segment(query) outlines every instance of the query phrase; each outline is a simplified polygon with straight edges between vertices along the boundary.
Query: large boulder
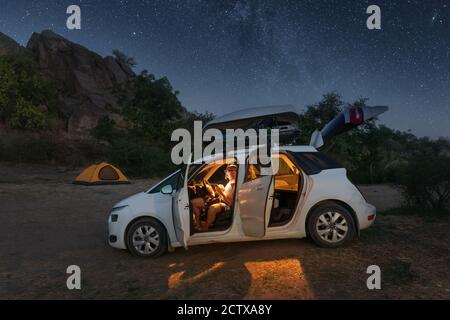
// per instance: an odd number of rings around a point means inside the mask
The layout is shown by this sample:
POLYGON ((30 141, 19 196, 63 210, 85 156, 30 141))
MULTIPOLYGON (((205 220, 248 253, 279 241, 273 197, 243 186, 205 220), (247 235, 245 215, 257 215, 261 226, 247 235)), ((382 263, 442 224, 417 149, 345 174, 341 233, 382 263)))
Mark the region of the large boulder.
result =
POLYGON ((50 31, 46 30, 41 33, 33 33, 27 45, 27 49, 31 52, 47 77, 55 82, 63 102, 62 111, 68 119, 68 134, 76 136, 87 135, 92 128, 96 126, 99 119, 113 110, 119 110, 118 94, 135 75, 131 69, 113 57, 103 57, 78 44, 72 42, 50 31))

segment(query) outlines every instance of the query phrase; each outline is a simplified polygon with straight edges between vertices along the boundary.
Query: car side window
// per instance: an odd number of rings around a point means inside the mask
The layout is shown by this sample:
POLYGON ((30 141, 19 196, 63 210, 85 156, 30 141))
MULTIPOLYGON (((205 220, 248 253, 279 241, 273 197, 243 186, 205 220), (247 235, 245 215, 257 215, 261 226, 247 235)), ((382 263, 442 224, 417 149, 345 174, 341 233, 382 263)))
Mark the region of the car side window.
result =
MULTIPOLYGON (((246 169, 245 182, 252 181, 257 179, 261 177, 261 170, 260 165, 256 164, 251 164, 247 163, 246 169)), ((247 161, 248 163, 248 160, 247 161)))
POLYGON ((285 175, 289 175, 293 174, 293 172, 286 162, 286 160, 282 157, 280 157, 279 160, 279 165, 278 170, 275 175, 278 176, 285 175))

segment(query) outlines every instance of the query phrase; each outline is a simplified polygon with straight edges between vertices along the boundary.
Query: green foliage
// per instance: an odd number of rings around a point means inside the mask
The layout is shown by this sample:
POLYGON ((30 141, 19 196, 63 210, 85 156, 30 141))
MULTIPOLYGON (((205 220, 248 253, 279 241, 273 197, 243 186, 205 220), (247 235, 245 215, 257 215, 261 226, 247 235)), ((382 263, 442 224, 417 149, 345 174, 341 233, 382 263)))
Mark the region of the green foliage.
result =
POLYGON ((134 79, 128 95, 122 98, 123 109, 122 114, 127 123, 127 128, 118 128, 113 120, 106 117, 100 120, 98 125, 92 133, 95 137, 108 143, 106 156, 108 160, 118 165, 128 174, 134 176, 161 176, 175 169, 170 158, 172 144, 170 143, 172 131, 178 128, 189 128, 195 120, 209 121, 212 117, 210 113, 204 114, 187 112, 178 99, 176 94, 167 78, 156 79, 152 74, 144 71, 134 79))
POLYGON ((37 137, 31 134, 22 134, 18 135, 11 135, 7 137, 0 137, 0 158, 4 161, 20 163, 46 163, 51 161, 56 156, 56 147, 49 137, 37 137))
MULTIPOLYGON (((321 151, 328 154, 340 162, 348 171, 349 176, 354 182, 370 184, 379 183, 396 183, 402 186, 411 206, 435 210, 442 210, 449 207, 450 193, 450 143, 448 139, 441 139, 434 141, 424 138, 419 139, 410 133, 395 131, 384 126, 377 126, 374 119, 357 128, 339 136, 323 147, 321 151)), ((300 143, 309 144, 309 138, 314 129, 321 129, 343 109, 344 105, 339 95, 332 93, 327 95, 317 104, 308 107, 306 111, 300 116, 300 127, 302 131, 300 143)), ((366 103, 367 99, 361 99, 351 104, 363 107, 366 103)))
POLYGON ((13 57, 4 56, 0 58, 0 121, 6 122, 16 129, 41 130, 47 127, 47 123, 50 118, 59 114, 59 103, 56 91, 53 85, 43 77, 34 61, 25 54, 13 57))
POLYGON ((300 115, 299 126, 301 129, 301 136, 298 143, 303 144, 309 144, 310 138, 312 133, 317 129, 321 129, 330 121, 340 112, 341 112, 344 106, 340 96, 336 93, 331 93, 324 95, 322 100, 318 103, 313 105, 308 106, 306 111, 300 115))
POLYGON ((127 65, 131 68, 133 68, 137 66, 137 64, 133 57, 129 57, 122 52, 116 49, 112 52, 116 59, 117 59, 126 65, 127 65))
POLYGON ((99 120, 97 126, 93 129, 92 134, 96 139, 110 142, 114 140, 117 135, 118 137, 119 133, 120 132, 116 128, 116 124, 114 120, 109 118, 108 116, 105 116, 99 120))
POLYGON ((396 177, 398 183, 403 186, 406 195, 411 205, 434 210, 441 210, 449 208, 450 202, 450 141, 443 139, 436 141, 431 141, 426 138, 416 140, 415 145, 408 157, 406 162, 398 166, 396 177))
POLYGON ((0 160, 8 162, 19 163, 62 164, 77 167, 84 166, 86 163, 95 161, 102 160, 105 152, 104 146, 93 140, 79 141, 75 143, 69 143, 66 141, 62 141, 50 133, 15 132, 4 136, 0 136, 0 160))
MULTIPOLYGON (((380 128, 375 125, 375 121, 371 121, 361 126, 335 138, 320 150, 341 162, 343 166, 347 168, 350 177, 358 183, 377 183, 384 182, 384 176, 380 174, 384 165, 383 142, 389 134, 384 127, 380 128)), ((300 115, 300 121, 299 126, 301 130, 301 136, 298 143, 305 144, 309 144, 311 134, 317 129, 321 129, 349 104, 344 103, 339 95, 335 93, 325 94, 322 100, 318 103, 307 107, 306 111, 300 115)), ((359 107, 366 105, 366 99, 360 99, 351 104, 359 107)))
POLYGON ((16 103, 16 109, 11 116, 10 121, 12 127, 18 129, 37 130, 41 130, 47 128, 47 119, 46 115, 42 112, 33 107, 33 105, 28 101, 20 97, 16 103))
POLYGON ((139 139, 129 134, 125 134, 125 135, 118 137, 112 141, 108 153, 110 161, 120 166, 128 175, 135 176, 142 176, 151 177, 165 175, 176 168, 172 163, 170 156, 170 152, 145 140, 139 139))
POLYGON ((179 123, 187 112, 181 104, 177 97, 177 92, 175 92, 167 78, 157 79, 146 71, 137 76, 134 80, 130 96, 125 98, 124 103, 123 115, 129 124, 129 132, 134 136, 147 141, 164 149, 169 147, 170 136, 173 130, 178 128, 179 123))
MULTIPOLYGON (((187 112, 178 99, 178 92, 173 89, 167 78, 158 78, 144 70, 130 84, 120 102, 122 106, 120 113, 127 125, 118 127, 114 120, 104 116, 92 132, 95 140, 70 144, 63 143, 49 135, 28 133, 6 138, 0 138, 0 159, 17 162, 53 162, 80 165, 87 161, 107 160, 116 164, 128 174, 135 176, 161 176, 175 169, 170 159, 172 131, 178 128, 186 128, 192 131, 194 120, 209 121, 214 117, 209 113, 187 112)), ((321 150, 340 162, 347 168, 349 176, 355 183, 396 183, 402 185, 411 206, 436 210, 449 209, 450 187, 450 143, 448 139, 433 141, 426 138, 419 139, 410 133, 400 132, 376 124, 376 120, 372 120, 358 128, 334 138, 321 150)), ((33 59, 25 55, 13 57, 0 57, 0 120, 15 129, 45 132, 51 118, 60 116, 58 95, 54 85, 43 77, 33 59)), ((313 130, 320 129, 347 106, 337 93, 323 95, 322 101, 308 107, 300 116, 301 135, 296 143, 308 144, 313 130)), ((137 66, 135 60, 116 50, 114 54, 117 59, 131 67, 137 66)), ((365 106, 366 98, 352 102, 352 105, 365 106)))

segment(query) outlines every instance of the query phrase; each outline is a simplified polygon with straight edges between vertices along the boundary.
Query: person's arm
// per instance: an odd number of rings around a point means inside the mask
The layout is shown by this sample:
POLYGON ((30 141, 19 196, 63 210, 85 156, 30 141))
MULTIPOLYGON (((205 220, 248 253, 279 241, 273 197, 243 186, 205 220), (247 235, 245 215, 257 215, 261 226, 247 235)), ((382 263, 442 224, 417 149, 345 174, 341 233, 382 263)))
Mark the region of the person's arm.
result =
POLYGON ((227 197, 225 195, 225 187, 224 189, 223 185, 216 185, 215 191, 219 194, 219 197, 223 198, 227 197))
POLYGON ((234 183, 230 186, 232 187, 228 189, 228 193, 227 191, 226 193, 227 189, 225 189, 224 196, 225 203, 230 207, 232 206, 233 202, 234 193, 235 187, 234 189, 235 184, 234 183))
POLYGON ((216 185, 215 191, 217 192, 221 201, 228 205, 229 205, 229 198, 227 194, 226 189, 223 185, 216 185))

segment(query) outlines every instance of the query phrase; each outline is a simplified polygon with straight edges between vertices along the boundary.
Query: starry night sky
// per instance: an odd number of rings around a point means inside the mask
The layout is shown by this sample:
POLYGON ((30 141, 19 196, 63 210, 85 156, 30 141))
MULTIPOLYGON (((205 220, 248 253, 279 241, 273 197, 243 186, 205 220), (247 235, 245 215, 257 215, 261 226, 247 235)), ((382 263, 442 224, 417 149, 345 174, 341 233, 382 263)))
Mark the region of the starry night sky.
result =
POLYGON ((342 94, 343 100, 349 102, 361 97, 368 97, 371 105, 389 105, 392 109, 379 120, 393 129, 410 130, 417 135, 434 137, 443 136, 450 137, 450 0, 386 1, 320 1, 288 0, 258 1, 234 0, 225 1, 205 0, 168 0, 102 1, 88 0, 52 1, 0 0, 0 30, 25 45, 32 32, 50 29, 103 55, 107 55, 117 48, 138 61, 137 71, 146 69, 158 76, 167 76, 175 88, 180 91, 180 100, 190 110, 209 111, 219 115, 245 107, 276 104, 292 104, 302 110, 306 105, 319 101, 323 94, 333 91, 342 94), (80 5, 82 12, 82 30, 66 30, 66 8, 71 4, 80 5), (366 8, 373 3, 381 6, 382 30, 367 30, 366 25, 366 8))

